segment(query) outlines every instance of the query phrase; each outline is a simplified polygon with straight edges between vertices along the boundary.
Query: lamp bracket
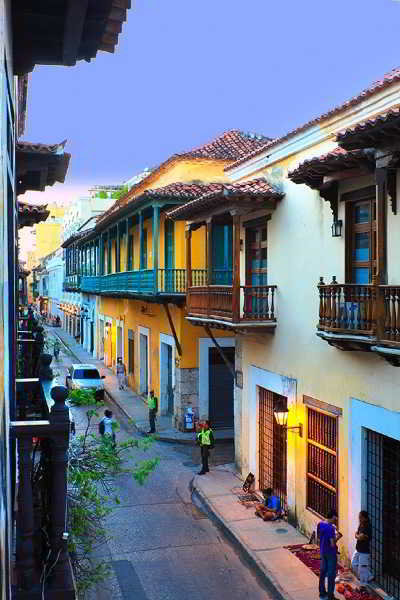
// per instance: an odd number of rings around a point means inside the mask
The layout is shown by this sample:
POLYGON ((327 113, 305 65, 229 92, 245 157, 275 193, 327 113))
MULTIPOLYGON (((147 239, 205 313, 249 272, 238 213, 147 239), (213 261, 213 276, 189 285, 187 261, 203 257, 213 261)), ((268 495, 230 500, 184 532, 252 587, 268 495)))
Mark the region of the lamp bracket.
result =
POLYGON ((303 426, 304 425, 300 424, 297 426, 286 427, 286 430, 288 430, 292 431, 297 430, 298 433, 301 438, 303 437, 303 426))

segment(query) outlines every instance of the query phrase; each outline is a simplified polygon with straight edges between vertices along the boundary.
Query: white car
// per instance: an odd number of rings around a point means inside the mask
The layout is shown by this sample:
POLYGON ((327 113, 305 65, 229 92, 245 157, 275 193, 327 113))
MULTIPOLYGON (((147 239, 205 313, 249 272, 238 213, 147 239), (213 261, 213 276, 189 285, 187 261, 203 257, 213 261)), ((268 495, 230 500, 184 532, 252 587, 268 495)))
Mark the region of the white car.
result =
POLYGON ((82 390, 94 390, 96 394, 97 399, 104 399, 104 382, 105 376, 101 375, 97 367, 91 364, 73 364, 68 369, 69 373, 66 377, 66 387, 71 390, 75 389, 82 390))

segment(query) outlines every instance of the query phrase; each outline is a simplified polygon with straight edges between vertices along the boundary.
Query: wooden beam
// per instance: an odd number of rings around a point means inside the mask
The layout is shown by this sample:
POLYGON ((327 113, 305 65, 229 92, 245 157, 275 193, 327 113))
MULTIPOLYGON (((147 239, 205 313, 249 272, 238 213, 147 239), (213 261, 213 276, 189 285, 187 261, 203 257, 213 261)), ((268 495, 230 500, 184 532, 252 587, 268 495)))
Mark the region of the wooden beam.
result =
POLYGON ((154 293, 156 294, 158 290, 158 277, 159 255, 159 236, 160 214, 160 206, 153 206, 152 232, 152 264, 154 276, 154 293))
POLYGON ((88 7, 88 0, 69 0, 67 7, 64 32, 63 51, 63 64, 69 66, 75 65, 78 56, 79 50, 82 40, 83 31, 88 7))
POLYGON ((182 349, 179 340, 177 336, 176 330, 170 313, 169 308, 167 303, 164 303, 163 305, 166 312, 169 323, 175 342, 176 348, 180 357, 182 356, 182 349))
POLYGON ((207 334, 213 342, 218 352, 228 368, 233 376, 233 377, 235 381, 235 371, 234 367, 225 354, 222 347, 220 346, 214 337, 208 325, 204 325, 204 330, 205 330, 207 334))

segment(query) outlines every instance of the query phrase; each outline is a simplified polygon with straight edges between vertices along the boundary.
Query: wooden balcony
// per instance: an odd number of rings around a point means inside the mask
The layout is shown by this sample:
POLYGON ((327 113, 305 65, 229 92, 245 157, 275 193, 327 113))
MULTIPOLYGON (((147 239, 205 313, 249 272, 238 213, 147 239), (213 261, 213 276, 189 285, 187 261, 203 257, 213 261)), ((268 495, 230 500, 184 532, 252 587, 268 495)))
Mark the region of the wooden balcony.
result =
POLYGON ((276 326, 275 299, 277 286, 273 285, 261 286, 242 286, 236 289, 232 286, 224 285, 209 285, 191 286, 187 293, 187 319, 196 324, 203 326, 208 323, 214 328, 230 329, 244 332, 249 331, 261 330, 273 331, 276 326))
POLYGON ((81 281, 81 275, 77 274, 73 274, 75 275, 67 275, 63 283, 63 289, 66 291, 80 291, 81 281))
POLYGON ((366 285, 356 284, 338 284, 334 276, 332 284, 325 284, 322 277, 318 286, 320 299, 319 310, 318 335, 331 345, 343 350, 374 351, 396 366, 400 366, 400 286, 370 284, 366 285))
POLYGON ((17 395, 16 414, 10 424, 11 443, 15 453, 17 474, 15 523, 16 527, 16 551, 14 567, 16 579, 12 597, 17 600, 72 600, 76 598, 76 592, 67 550, 68 536, 65 519, 67 507, 67 453, 69 442, 70 427, 69 408, 64 404, 69 391, 61 386, 52 387, 52 382, 31 379, 16 381, 17 395), (46 565, 54 564, 54 568, 49 573, 43 588, 41 579, 46 565))
MULTIPOLYGON (((122 272, 99 276, 83 276, 80 287, 81 291, 101 295, 113 295, 125 297, 134 296, 152 296, 156 295, 175 296, 181 296, 182 301, 186 292, 186 269, 175 269, 159 269, 155 270, 151 269, 122 272)), ((192 276, 199 280, 204 270, 194 270, 192 276)))

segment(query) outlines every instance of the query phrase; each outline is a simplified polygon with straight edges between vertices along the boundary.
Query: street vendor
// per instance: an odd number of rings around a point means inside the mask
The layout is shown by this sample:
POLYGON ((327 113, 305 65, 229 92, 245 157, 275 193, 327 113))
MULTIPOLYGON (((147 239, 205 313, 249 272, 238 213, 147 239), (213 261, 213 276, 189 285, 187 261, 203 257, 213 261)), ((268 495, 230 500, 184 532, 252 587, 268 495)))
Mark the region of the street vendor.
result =
POLYGON ((265 521, 270 520, 275 520, 281 517, 281 504, 280 500, 278 496, 274 495, 272 488, 268 488, 264 490, 263 489, 264 503, 257 505, 256 509, 255 514, 260 517, 265 521))

